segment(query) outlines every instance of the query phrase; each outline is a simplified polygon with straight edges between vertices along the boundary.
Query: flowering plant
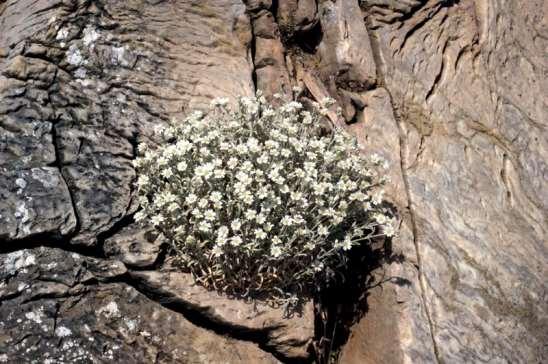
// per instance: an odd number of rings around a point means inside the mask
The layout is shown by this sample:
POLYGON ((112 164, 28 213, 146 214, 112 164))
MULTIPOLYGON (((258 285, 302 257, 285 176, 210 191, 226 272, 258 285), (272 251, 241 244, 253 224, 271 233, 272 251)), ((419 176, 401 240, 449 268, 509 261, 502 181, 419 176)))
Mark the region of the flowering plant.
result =
POLYGON ((215 99, 209 112, 195 111, 180 123, 158 128, 157 133, 166 142, 154 148, 143 144, 138 145, 141 156, 134 162, 139 175, 137 182, 141 209, 135 216, 136 220, 147 220, 164 234, 172 244, 179 262, 204 286, 241 297, 265 298, 272 303, 286 302, 300 294, 307 294, 333 279, 346 262, 346 252, 356 245, 382 235, 391 236, 394 232, 392 222, 382 205, 384 176, 380 173, 387 163, 376 155, 366 159, 359 151, 356 140, 340 130, 334 129, 328 134, 320 127, 326 104, 319 105, 312 111, 305 111, 301 103, 293 101, 278 107, 271 106, 260 94, 254 98, 241 97, 233 110, 228 106, 228 99, 215 99))

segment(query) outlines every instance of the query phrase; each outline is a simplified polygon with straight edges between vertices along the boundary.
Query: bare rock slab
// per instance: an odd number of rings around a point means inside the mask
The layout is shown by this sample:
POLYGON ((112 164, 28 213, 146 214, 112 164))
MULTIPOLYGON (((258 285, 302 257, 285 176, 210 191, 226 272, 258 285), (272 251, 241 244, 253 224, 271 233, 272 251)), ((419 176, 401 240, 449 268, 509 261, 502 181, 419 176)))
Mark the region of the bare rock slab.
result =
POLYGON ((242 331, 247 331, 265 334, 267 338, 265 346, 287 358, 296 359, 305 359, 309 357, 308 348, 314 336, 314 317, 313 306, 311 302, 306 303, 300 312, 296 313, 290 318, 284 318, 284 308, 273 308, 260 303, 255 304, 247 303, 241 300, 227 298, 196 284, 190 274, 181 272, 137 271, 130 274, 138 280, 142 289, 171 302, 177 302, 188 307, 194 311, 200 312, 204 317, 214 323, 242 331))
POLYGON ((336 2, 327 1, 321 2, 319 12, 324 36, 318 48, 322 59, 321 72, 327 76, 337 77, 337 81, 340 86, 363 89, 376 83, 376 67, 368 34, 358 2, 353 0, 340 0, 336 2))

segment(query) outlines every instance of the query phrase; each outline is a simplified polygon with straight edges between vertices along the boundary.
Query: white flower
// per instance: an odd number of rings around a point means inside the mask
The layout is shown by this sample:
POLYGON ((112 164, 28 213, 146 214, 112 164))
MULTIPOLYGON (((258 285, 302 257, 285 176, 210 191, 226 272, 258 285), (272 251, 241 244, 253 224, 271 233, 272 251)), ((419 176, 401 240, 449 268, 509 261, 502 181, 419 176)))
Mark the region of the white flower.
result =
POLYGON ((380 225, 385 224, 388 220, 387 216, 381 213, 377 213, 373 215, 373 217, 380 225))
POLYGON ((208 205, 208 200, 204 198, 203 198, 198 201, 198 207, 203 208, 207 207, 208 205))
POLYGON ((302 199, 303 198, 303 194, 302 193, 297 191, 298 192, 291 192, 290 196, 291 200, 296 201, 298 201, 302 199))
POLYGON ((373 154, 372 154, 370 158, 371 158, 371 162, 375 164, 379 165, 384 162, 384 160, 379 154, 375 153, 373 154))
POLYGON ((138 144, 137 149, 139 153, 144 153, 147 149, 148 151, 148 145, 145 143, 142 142, 138 144))
POLYGON ((313 268, 315 272, 321 272, 324 268, 324 263, 320 262, 314 262, 312 265, 313 268))
POLYGON ((192 143, 191 143, 187 140, 179 140, 175 145, 175 149, 179 155, 183 155, 191 149, 192 149, 192 143))
POLYGON ((218 228, 217 232, 217 236, 223 237, 227 237, 229 233, 229 229, 225 226, 222 226, 218 228))
POLYGON ((247 154, 249 149, 246 144, 239 144, 236 146, 236 150, 238 154, 247 154))
POLYGON ((197 197, 195 194, 191 193, 186 197, 185 202, 190 205, 197 201, 198 198, 197 197))
POLYGON ((257 215, 255 221, 259 224, 261 225, 265 223, 266 219, 266 218, 262 213, 257 215))
POLYGON ((350 250, 352 248, 352 244, 351 240, 349 236, 347 236, 342 243, 342 249, 346 251, 350 250))
POLYGON ((236 246, 236 247, 241 245, 242 243, 243 242, 241 237, 239 236, 235 236, 230 239, 230 241, 231 245, 236 246))
POLYGON ((254 220, 257 215, 256 211, 254 210, 249 209, 245 212, 245 216, 247 220, 254 220))
POLYGON ((214 165, 211 163, 206 163, 197 167, 196 167, 194 172, 196 176, 201 177, 207 178, 211 175, 214 168, 214 165))
POLYGON ((204 219, 209 220, 207 221, 212 221, 216 219, 216 214, 213 210, 209 209, 204 212, 204 219))
POLYGON ((134 216, 134 220, 138 222, 139 221, 141 221, 147 216, 145 212, 143 211, 138 211, 134 216))
POLYGON ((168 159, 162 156, 157 159, 157 162, 158 166, 164 166, 168 164, 168 159))
POLYGON ((258 158, 257 159, 257 163, 261 164, 265 164, 268 163, 269 159, 269 158, 268 154, 264 153, 258 158))
POLYGON ((221 226, 217 231, 217 236, 216 241, 217 245, 221 246, 225 244, 226 244, 229 231, 227 227, 225 226, 221 226))
POLYGON ((290 192, 290 190, 288 186, 287 185, 283 185, 280 189, 280 192, 286 194, 290 192))
POLYGON ((173 172, 171 168, 168 168, 164 169, 161 173, 162 176, 166 178, 171 178, 169 177, 173 176, 173 172))
POLYGON ((240 220, 238 219, 236 219, 231 222, 231 229, 234 231, 239 231, 242 225, 240 220))
POLYGON ((165 129, 165 127, 161 125, 156 125, 154 128, 154 133, 157 135, 161 135, 165 129))
POLYGON ((382 203, 383 198, 384 194, 384 190, 380 190, 380 191, 373 195, 371 201, 374 205, 378 205, 382 203))
POLYGON ((234 191, 236 195, 241 195, 246 192, 246 186, 244 183, 240 182, 236 182, 234 185, 234 191))
POLYGON ((227 105, 229 101, 229 99, 227 98, 216 98, 212 100, 210 104, 213 107, 223 107, 227 105))
POLYGON ((324 107, 329 107, 335 104, 336 102, 336 100, 330 97, 326 97, 320 101, 320 105, 324 107))
POLYGON ((282 255, 282 251, 280 247, 277 245, 272 245, 271 248, 270 252, 273 257, 276 258, 280 257, 282 255))
POLYGON ((179 209, 179 205, 178 204, 174 202, 174 203, 169 204, 167 209, 168 211, 169 212, 173 212, 179 209))
POLYGON ((318 234, 321 236, 325 236, 329 235, 329 230, 326 226, 322 225, 320 225, 320 227, 318 229, 318 234))
POLYGON ((393 223, 387 223, 383 228, 383 232, 385 236, 390 237, 394 236, 395 234, 395 229, 393 223))
POLYGON ((289 216, 287 215, 283 217, 280 222, 283 226, 292 226, 294 222, 294 220, 289 216))
POLYGON ((249 191, 245 191, 243 194, 242 199, 245 204, 250 205, 253 203, 254 199, 252 193, 249 191))
POLYGON ((316 167, 315 166, 315 162, 304 162, 303 166, 305 171, 310 174, 314 171, 315 171, 316 167))
POLYGON ((237 158, 233 157, 232 157, 228 160, 227 165, 229 169, 233 169, 237 166, 239 162, 237 158))
POLYGON ((210 194, 209 198, 213 203, 217 203, 221 202, 222 198, 222 194, 218 191, 214 191, 210 194))
POLYGON ((203 221, 198 225, 198 229, 203 232, 207 232, 211 231, 211 224, 209 222, 203 221))
POLYGON ((187 168, 187 163, 184 161, 182 161, 177 164, 177 170, 181 172, 185 171, 187 168))
POLYGON ((312 116, 309 111, 302 112, 303 118, 302 120, 303 124, 308 125, 312 124, 313 121, 312 116))
POLYGON ((267 197, 269 191, 267 187, 261 187, 257 193, 257 197, 262 200, 263 199, 267 197))
POLYGON ((137 181, 138 186, 141 187, 147 186, 150 182, 150 181, 149 177, 145 175, 140 175, 137 181))
POLYGON ((256 238, 261 239, 265 239, 267 236, 266 232, 263 231, 265 230, 259 229, 255 229, 254 233, 256 238))
POLYGON ((220 179, 224 178, 226 173, 224 169, 215 169, 214 172, 214 178, 219 179, 220 179))
POLYGON ((257 139, 252 137, 253 138, 248 139, 247 143, 246 144, 250 152, 255 152, 255 153, 260 151, 261 149, 260 147, 257 139))
POLYGON ((242 184, 247 185, 251 183, 252 181, 252 180, 245 172, 239 171, 235 176, 237 180, 241 182, 242 184))
POLYGON ((215 245, 211 251, 212 255, 218 258, 219 257, 223 254, 223 249, 222 251, 221 245, 217 245, 219 244, 215 245))
POLYGON ((151 222, 154 226, 158 226, 159 225, 165 221, 165 218, 161 215, 156 215, 151 217, 151 222))

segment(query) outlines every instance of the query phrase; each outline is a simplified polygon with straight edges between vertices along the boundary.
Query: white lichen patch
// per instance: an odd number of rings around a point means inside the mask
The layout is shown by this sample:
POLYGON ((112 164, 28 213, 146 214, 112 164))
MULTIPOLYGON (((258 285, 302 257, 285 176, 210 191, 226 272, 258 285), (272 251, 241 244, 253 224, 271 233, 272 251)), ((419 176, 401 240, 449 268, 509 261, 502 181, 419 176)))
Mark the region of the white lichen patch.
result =
POLYGON ((126 57, 127 50, 125 46, 120 46, 122 47, 113 47, 112 50, 111 59, 111 63, 112 63, 116 65, 128 66, 130 64, 129 63, 126 57))
POLYGON ((67 62, 72 65, 77 66, 79 66, 86 63, 83 56, 79 48, 74 44, 72 44, 69 48, 66 54, 67 62))
POLYGON ((5 257, 2 265, 6 273, 11 274, 33 265, 36 264, 36 259, 34 255, 29 253, 25 250, 8 253, 5 257))
POLYGON ((15 193, 20 194, 21 194, 26 187, 27 186, 27 182, 22 178, 17 178, 15 182, 15 183, 19 188, 19 190, 15 193))
POLYGON ((19 201, 16 206, 16 210, 14 214, 15 217, 21 220, 21 224, 27 222, 30 218, 30 213, 28 209, 26 207, 25 201, 19 201))
POLYGON ((85 68, 81 68, 81 67, 75 71, 74 76, 79 79, 83 79, 86 78, 87 74, 87 72, 85 68))
POLYGON ((102 307, 98 310, 98 314, 102 314, 108 318, 118 317, 119 315, 119 311, 117 303, 113 301, 112 301, 107 304, 107 305, 102 307))
POLYGON ((83 42, 85 46, 89 46, 93 44, 98 38, 99 40, 100 35, 96 30, 88 26, 84 29, 83 34, 83 42))
POLYGON ((29 284, 21 282, 21 284, 20 282, 17 288, 17 291, 22 291, 26 289, 27 288, 29 288, 29 284))
POLYGON ((32 176, 32 178, 40 182, 43 186, 47 188, 51 188, 57 186, 59 183, 59 179, 56 174, 51 173, 48 169, 40 168, 34 168, 31 170, 32 176))
POLYGON ((138 325, 138 321, 137 320, 125 319, 124 318, 124 322, 129 331, 133 331, 136 329, 138 325))
POLYGON ((57 40, 65 40, 68 36, 69 34, 68 29, 64 28, 58 31, 56 37, 57 40))
POLYGON ((50 263, 49 263, 44 267, 48 270, 52 270, 52 269, 57 267, 58 263, 56 262, 52 262, 50 263))
POLYGON ((70 336, 72 333, 72 331, 68 328, 64 326, 60 326, 56 328, 55 332, 56 336, 61 337, 61 338, 64 337, 70 336))
POLYGON ((29 320, 34 322, 38 324, 41 324, 42 322, 42 312, 38 310, 39 311, 33 311, 25 313, 25 317, 29 320))

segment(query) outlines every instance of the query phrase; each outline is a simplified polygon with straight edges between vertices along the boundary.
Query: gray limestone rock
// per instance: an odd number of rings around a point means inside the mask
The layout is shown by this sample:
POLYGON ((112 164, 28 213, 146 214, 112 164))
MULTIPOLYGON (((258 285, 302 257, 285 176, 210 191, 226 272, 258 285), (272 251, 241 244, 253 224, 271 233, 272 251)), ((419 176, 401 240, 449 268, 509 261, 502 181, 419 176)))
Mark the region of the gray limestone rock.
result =
POLYGON ((0 255, 0 332, 0 361, 12 363, 35 362, 65 363, 88 362, 122 362, 126 363, 151 362, 174 363, 178 362, 201 363, 280 363, 273 356, 261 350, 254 344, 223 337, 193 324, 180 315, 148 299, 132 287, 122 283, 111 281, 117 276, 107 277, 96 274, 107 267, 97 267, 97 261, 81 255, 51 248, 37 248, 0 255), (97 279, 104 282, 99 284, 89 284, 97 279))

